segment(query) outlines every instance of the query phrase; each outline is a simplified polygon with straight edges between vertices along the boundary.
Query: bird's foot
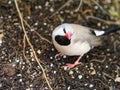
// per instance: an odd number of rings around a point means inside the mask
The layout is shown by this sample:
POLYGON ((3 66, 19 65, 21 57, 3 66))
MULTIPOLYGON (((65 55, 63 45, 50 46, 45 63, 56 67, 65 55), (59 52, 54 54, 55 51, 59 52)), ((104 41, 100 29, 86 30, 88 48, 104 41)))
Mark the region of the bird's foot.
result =
POLYGON ((65 55, 61 53, 59 53, 55 55, 55 58, 61 56, 65 55))
POLYGON ((80 55, 76 61, 72 64, 69 64, 69 63, 64 66, 63 65, 64 69, 69 68, 69 69, 73 68, 78 65, 83 63, 79 62, 83 55, 80 55))
POLYGON ((62 67, 65 69, 68 68, 70 69, 73 68, 78 65, 82 63, 80 62, 76 62, 72 64, 69 63, 62 67))

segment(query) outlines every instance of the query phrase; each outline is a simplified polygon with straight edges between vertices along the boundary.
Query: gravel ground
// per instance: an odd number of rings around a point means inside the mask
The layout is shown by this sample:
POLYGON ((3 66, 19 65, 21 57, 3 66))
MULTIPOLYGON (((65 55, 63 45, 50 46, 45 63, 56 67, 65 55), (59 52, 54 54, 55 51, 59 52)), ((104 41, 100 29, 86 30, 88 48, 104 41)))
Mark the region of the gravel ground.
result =
MULTIPOLYGON (((119 7, 120 1, 118 0, 82 0, 82 3, 80 3, 80 0, 18 0, 18 5, 21 12, 26 23, 24 23, 25 25, 26 32, 30 41, 33 46, 38 58, 46 73, 47 78, 53 90, 120 90, 120 35, 120 31, 110 34, 104 37, 104 45, 100 46, 93 49, 83 57, 81 61, 83 65, 80 65, 72 69, 63 70, 62 66, 69 62, 69 63, 73 63, 77 58, 77 56, 73 56, 71 57, 67 56, 59 57, 55 58, 55 56, 58 52, 54 47, 51 40, 51 34, 55 27, 62 23, 74 23, 84 25, 92 28, 101 29, 109 29, 115 27, 120 27, 120 5, 119 7), (28 24, 30 27, 29 29, 28 24)), ((34 56, 34 54, 29 44, 24 36, 24 34, 16 7, 14 1, 15 0, 0 0, 0 90, 50 90, 46 82, 45 77, 43 73, 34 56)))

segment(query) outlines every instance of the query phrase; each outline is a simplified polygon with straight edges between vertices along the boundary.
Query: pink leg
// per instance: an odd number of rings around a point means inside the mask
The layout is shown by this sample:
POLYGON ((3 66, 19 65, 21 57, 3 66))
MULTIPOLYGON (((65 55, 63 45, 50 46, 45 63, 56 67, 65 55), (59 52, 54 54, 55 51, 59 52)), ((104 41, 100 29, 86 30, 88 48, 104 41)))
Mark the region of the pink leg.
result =
POLYGON ((76 61, 72 64, 69 64, 69 63, 64 66, 64 68, 72 68, 80 64, 80 62, 79 62, 82 57, 82 55, 80 55, 76 61))
POLYGON ((54 56, 56 57, 63 56, 65 54, 59 53, 54 56))

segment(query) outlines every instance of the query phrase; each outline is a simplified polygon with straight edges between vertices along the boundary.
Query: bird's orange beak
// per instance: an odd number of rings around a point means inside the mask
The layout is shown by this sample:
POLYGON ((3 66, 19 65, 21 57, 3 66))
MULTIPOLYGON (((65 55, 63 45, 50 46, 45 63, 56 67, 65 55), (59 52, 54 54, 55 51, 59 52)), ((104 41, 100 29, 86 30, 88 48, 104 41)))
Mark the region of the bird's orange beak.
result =
POLYGON ((67 32, 65 35, 66 38, 71 39, 72 33, 71 32, 67 32))

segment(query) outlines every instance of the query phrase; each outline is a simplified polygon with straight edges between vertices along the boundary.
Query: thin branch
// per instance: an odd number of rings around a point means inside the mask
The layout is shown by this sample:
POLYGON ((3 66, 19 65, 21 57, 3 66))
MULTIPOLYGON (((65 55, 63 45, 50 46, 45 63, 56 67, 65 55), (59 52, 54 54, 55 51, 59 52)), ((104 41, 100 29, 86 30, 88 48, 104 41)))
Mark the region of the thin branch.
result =
POLYGON ((54 16, 55 15, 66 6, 74 0, 69 0, 64 4, 54 13, 50 16, 50 18, 54 16))
POLYGON ((34 31, 41 39, 49 43, 50 44, 52 44, 52 42, 45 38, 36 31, 34 31))
POLYGON ((120 20, 114 22, 105 20, 102 19, 94 16, 88 16, 86 17, 87 19, 91 18, 97 20, 98 20, 107 24, 112 25, 110 24, 115 25, 120 25, 120 20))
MULTIPOLYGON (((41 35, 36 31, 34 31, 41 39, 49 43, 50 44, 51 44, 53 43, 41 35)), ((27 26, 30 30, 31 29, 30 25, 24 20, 24 22, 27 26)))
POLYGON ((107 77, 112 79, 113 81, 114 79, 114 78, 108 74, 104 72, 102 72, 103 75, 107 77))
POLYGON ((82 2, 84 1, 80 0, 79 6, 75 9, 75 13, 76 11, 77 13, 82 5, 82 2))
POLYGON ((105 84, 102 80, 98 79, 92 79, 95 81, 100 81, 104 86, 109 87, 109 85, 105 84))
POLYGON ((50 89, 51 90, 53 90, 48 80, 44 69, 41 64, 39 59, 38 58, 34 49, 29 39, 24 26, 23 19, 23 18, 19 9, 18 5, 17 0, 14 0, 17 11, 18 12, 21 23, 23 30, 25 36, 27 41, 31 48, 33 52, 33 54, 35 58, 35 59, 40 67, 42 71, 46 81, 50 89))
POLYGON ((117 12, 120 12, 120 7, 119 9, 120 5, 119 7, 119 1, 118 0, 114 0, 113 3, 116 5, 114 5, 116 9, 117 12))
POLYGON ((90 62, 95 62, 104 63, 105 59, 106 61, 106 55, 103 60, 92 59, 90 62))
POLYGON ((23 55, 26 61, 27 62, 28 62, 31 67, 31 64, 27 57, 26 57, 25 53, 26 43, 26 38, 24 34, 23 43, 23 55))
POLYGON ((90 0, 97 5, 104 13, 110 16, 110 14, 104 10, 104 8, 97 2, 95 1, 97 0, 90 0))

